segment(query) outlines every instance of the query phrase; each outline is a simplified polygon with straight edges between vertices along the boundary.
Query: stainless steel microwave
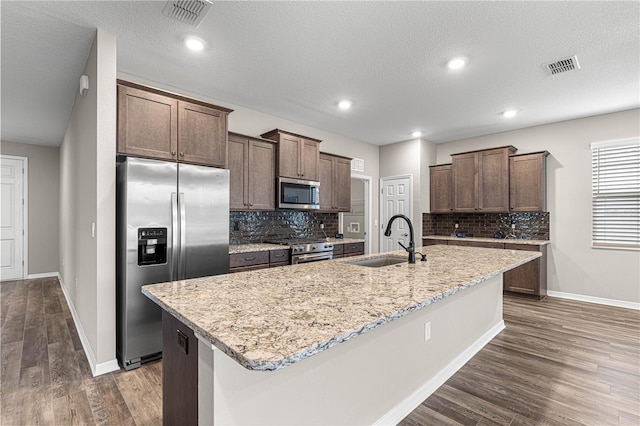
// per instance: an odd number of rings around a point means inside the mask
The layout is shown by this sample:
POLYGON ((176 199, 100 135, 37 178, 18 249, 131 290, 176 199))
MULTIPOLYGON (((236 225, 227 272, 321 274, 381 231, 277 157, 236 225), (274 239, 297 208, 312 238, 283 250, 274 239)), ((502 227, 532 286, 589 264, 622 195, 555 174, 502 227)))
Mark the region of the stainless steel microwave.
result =
POLYGON ((320 191, 320 182, 279 177, 278 180, 278 208, 308 210, 319 209, 320 205, 319 193, 320 191))

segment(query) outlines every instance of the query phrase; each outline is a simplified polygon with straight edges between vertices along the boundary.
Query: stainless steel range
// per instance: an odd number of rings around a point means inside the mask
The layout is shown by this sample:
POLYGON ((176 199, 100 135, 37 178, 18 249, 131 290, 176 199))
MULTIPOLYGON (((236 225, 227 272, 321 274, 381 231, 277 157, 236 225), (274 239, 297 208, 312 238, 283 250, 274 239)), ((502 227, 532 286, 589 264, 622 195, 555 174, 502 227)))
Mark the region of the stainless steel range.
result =
POLYGON ((290 246, 291 250, 291 264, 298 264, 324 260, 328 260, 333 258, 333 243, 322 240, 306 239, 281 239, 268 241, 268 243, 286 245, 290 246))

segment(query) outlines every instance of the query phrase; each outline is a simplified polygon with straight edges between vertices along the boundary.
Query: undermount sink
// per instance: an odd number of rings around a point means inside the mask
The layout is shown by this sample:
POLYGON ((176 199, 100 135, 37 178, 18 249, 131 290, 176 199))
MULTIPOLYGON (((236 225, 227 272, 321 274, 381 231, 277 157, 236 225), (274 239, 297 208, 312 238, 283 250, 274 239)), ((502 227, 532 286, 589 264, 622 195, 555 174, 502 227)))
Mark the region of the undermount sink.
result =
POLYGON ((407 259, 403 257, 393 256, 381 256, 377 257, 357 260, 344 261, 343 263, 355 265, 359 266, 372 267, 376 268, 381 267, 389 266, 402 263, 408 263, 407 259))

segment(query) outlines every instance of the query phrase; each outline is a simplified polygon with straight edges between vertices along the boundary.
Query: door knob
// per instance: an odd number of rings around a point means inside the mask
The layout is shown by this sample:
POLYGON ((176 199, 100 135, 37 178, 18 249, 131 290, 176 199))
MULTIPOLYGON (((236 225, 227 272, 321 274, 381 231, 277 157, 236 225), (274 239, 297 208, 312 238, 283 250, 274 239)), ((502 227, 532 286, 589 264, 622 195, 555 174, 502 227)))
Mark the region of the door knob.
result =
POLYGON ((408 237, 408 234, 406 233, 401 235, 404 237, 408 237))

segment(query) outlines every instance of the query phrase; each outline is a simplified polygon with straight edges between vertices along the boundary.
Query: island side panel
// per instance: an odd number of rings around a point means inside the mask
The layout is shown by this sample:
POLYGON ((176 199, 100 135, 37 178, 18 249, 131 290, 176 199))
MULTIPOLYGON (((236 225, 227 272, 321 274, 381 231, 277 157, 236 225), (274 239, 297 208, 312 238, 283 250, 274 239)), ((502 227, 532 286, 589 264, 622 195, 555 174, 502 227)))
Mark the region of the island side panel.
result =
POLYGON ((163 392, 163 425, 182 425, 186 426, 198 424, 198 342, 192 330, 163 309, 162 313, 163 333, 163 372, 162 376, 163 392))
POLYGON ((259 424, 263 425, 310 424, 371 424, 381 421, 386 423, 399 421, 453 374, 504 327, 502 316, 502 274, 438 301, 434 304, 364 334, 292 366, 273 372, 247 370, 219 350, 210 351, 206 344, 200 344, 200 421, 214 419, 214 424, 259 424), (431 339, 425 342, 425 325, 431 322, 431 339), (203 389, 205 383, 213 385, 213 389, 203 389))

